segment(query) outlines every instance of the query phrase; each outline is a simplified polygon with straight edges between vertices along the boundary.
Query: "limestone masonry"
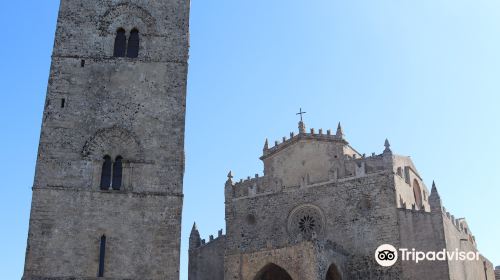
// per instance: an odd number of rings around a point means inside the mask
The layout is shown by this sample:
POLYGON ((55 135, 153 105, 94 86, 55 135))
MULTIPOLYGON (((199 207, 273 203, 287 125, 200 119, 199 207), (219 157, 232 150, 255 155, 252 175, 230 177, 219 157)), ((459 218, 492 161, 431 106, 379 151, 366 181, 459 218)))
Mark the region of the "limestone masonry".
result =
POLYGON ((61 0, 37 161, 23 280, 75 279, 179 279, 180 238, 183 195, 184 151, 184 137, 189 29, 189 0, 156 1, 152 0, 119 1, 104 0, 61 0))
POLYGON ((393 154, 386 139, 384 152, 368 156, 359 153, 347 143, 340 123, 335 134, 330 131, 306 131, 305 125, 301 120, 298 134, 291 133, 289 139, 285 138, 271 147, 266 139, 261 159, 264 164, 264 175, 234 182, 231 172, 225 185, 225 212, 227 233, 206 241, 201 239, 196 224, 192 229, 189 245, 189 280, 215 280, 230 279, 261 280, 276 279, 280 280, 401 279, 469 280, 496 279, 493 265, 477 252, 476 241, 464 218, 456 218, 445 210, 435 184, 429 191, 410 158, 393 154), (445 250, 477 253, 479 258, 473 261, 425 261, 418 263, 399 260, 393 267, 382 267, 375 260, 376 249, 383 244, 390 244, 398 248, 407 248, 427 252, 445 250))
MULTIPOLYGON (((189 0, 61 0, 35 174, 25 265, 23 280, 179 280, 184 163, 184 138, 189 41, 189 0)), ((475 239, 465 220, 456 218, 445 210, 435 184, 429 191, 409 157, 394 155, 387 140, 383 153, 367 156, 359 153, 348 144, 340 124, 336 132, 307 130, 301 120, 298 134, 293 134, 272 146, 266 141, 261 158, 264 164, 264 175, 235 182, 230 172, 225 186, 226 234, 221 231, 207 241, 202 240, 195 224, 189 238, 189 280, 326 280, 388 279, 463 280, 498 279, 500 272, 484 257, 471 261, 425 261, 417 263, 399 260, 391 267, 382 267, 375 261, 375 251, 380 244, 391 244, 397 248, 414 248, 424 251, 456 250, 477 253, 475 239)))

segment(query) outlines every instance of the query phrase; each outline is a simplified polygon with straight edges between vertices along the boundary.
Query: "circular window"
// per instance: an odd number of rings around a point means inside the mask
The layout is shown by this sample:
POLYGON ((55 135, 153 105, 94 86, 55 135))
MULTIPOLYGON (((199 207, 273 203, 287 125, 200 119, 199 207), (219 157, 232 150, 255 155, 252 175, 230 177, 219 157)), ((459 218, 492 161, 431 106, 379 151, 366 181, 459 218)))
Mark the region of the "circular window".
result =
POLYGON ((324 217, 319 207, 312 205, 306 204, 308 205, 302 205, 297 207, 293 210, 291 212, 288 219, 288 230, 290 235, 295 238, 301 236, 302 238, 309 239, 322 233, 324 226, 324 217))

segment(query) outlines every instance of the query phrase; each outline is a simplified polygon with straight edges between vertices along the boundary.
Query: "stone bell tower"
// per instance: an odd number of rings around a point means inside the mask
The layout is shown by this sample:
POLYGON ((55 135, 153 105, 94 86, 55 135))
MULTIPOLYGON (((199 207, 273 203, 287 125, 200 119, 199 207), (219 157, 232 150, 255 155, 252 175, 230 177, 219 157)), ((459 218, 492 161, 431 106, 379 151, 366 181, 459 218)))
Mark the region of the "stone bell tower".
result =
POLYGON ((60 8, 46 100, 35 175, 24 275, 24 280, 57 279, 179 279, 179 270, 181 220, 183 197, 184 139, 188 50, 189 46, 189 0, 169 0, 161 1, 61 0, 60 8))

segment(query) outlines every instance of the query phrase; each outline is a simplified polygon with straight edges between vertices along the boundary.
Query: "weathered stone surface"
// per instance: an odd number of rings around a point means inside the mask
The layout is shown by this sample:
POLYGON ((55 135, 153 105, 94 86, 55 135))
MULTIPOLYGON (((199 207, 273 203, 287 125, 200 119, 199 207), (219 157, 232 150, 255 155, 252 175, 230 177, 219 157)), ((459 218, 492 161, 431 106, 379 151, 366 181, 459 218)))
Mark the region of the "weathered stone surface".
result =
POLYGON ((285 139, 271 148, 266 140, 263 154, 264 176, 251 178, 234 183, 231 172, 225 185, 226 227, 225 248, 207 249, 198 241, 199 235, 190 242, 190 280, 207 279, 199 276, 213 268, 215 264, 202 261, 214 256, 219 260, 224 250, 225 277, 214 276, 210 279, 232 279, 249 280, 274 279, 327 280, 350 279, 486 279, 493 279, 493 266, 481 255, 480 260, 471 262, 464 261, 422 262, 418 264, 400 260, 391 267, 382 267, 375 261, 374 253, 381 244, 390 244, 398 248, 416 248, 420 251, 459 250, 477 252, 475 240, 464 219, 455 220, 444 211, 436 186, 429 192, 409 157, 394 155, 386 139, 384 152, 367 157, 360 154, 347 143, 340 125, 335 135, 324 131, 306 133, 305 124, 300 122, 298 135, 292 134, 290 139, 285 139))
POLYGON ((224 279, 224 256, 226 240, 226 236, 220 232, 220 235, 207 243, 201 240, 199 236, 199 232, 196 236, 197 230, 191 233, 190 243, 188 273, 188 279, 198 279, 203 280, 224 279))
POLYGON ((184 163, 184 137, 189 25, 189 0, 161 1, 150 0, 114 1, 61 0, 37 162, 25 268, 23 279, 94 279, 98 275, 100 239, 102 235, 106 235, 106 247, 104 269, 106 279, 178 279, 184 163), (120 190, 100 190, 101 170, 105 154, 113 158, 123 157, 123 176, 120 190), (138 58, 113 57, 114 42, 118 28, 124 28, 128 37, 133 28, 138 29, 140 38, 138 58))
MULTIPOLYGON (((60 9, 36 167, 25 268, 23 280, 139 279, 143 280, 178 279, 184 162, 184 133, 189 32, 189 0, 88 1, 78 0, 62 0, 60 9), (137 58, 113 57, 116 33, 121 27, 129 38, 134 28, 140 32, 139 54, 137 58), (100 189, 105 155, 121 166, 119 189, 100 189), (97 277, 101 259, 104 276, 97 277), (103 239, 106 244, 103 258, 103 239)), ((424 250, 460 250, 477 252, 475 239, 464 219, 457 219, 444 210, 436 186, 429 191, 410 158, 393 154, 386 139, 384 152, 367 157, 359 153, 348 144, 340 124, 335 134, 307 129, 301 120, 298 135, 293 134, 271 148, 267 140, 263 151, 264 175, 234 183, 230 172, 225 187, 227 233, 204 243, 194 226, 189 243, 189 279, 194 280, 240 279, 257 280, 273 278, 278 280, 349 279, 492 279, 500 274, 483 255, 476 261, 455 261, 411 263, 399 261, 390 268, 379 267, 374 258, 375 249, 384 242, 398 247, 424 250)))

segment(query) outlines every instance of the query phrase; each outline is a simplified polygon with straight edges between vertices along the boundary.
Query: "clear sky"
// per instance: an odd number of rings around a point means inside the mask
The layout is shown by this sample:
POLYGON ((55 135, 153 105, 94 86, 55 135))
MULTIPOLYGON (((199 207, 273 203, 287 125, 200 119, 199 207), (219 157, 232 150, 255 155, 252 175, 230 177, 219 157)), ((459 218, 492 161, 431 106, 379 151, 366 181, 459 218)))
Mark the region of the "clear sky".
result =
MULTIPOLYGON (((188 90, 186 149, 187 157, 184 189, 185 197, 183 224, 181 279, 187 280, 187 240, 192 223, 196 221, 204 238, 224 227, 223 185, 230 169, 237 179, 263 172, 259 159, 266 136, 273 142, 297 129, 297 112, 300 106, 306 111, 305 120, 308 127, 331 129, 341 120, 348 140, 360 153, 382 152, 385 138, 389 138, 395 153, 411 156, 428 186, 435 180, 446 208, 457 217, 466 217, 482 253, 496 265, 500 265, 500 163, 500 14, 500 0, 429 0, 413 1, 380 0, 350 1, 324 0, 307 1, 291 0, 263 0, 245 1, 223 0, 192 0, 191 29, 191 49, 188 90)), ((0 18, 3 34, 0 46, 2 109, 0 113, 0 173, 2 181, 0 191, 0 239, 3 245, 0 255, 0 279, 21 279, 24 260, 34 169, 58 6, 58 1, 3 1, 0 18)))

